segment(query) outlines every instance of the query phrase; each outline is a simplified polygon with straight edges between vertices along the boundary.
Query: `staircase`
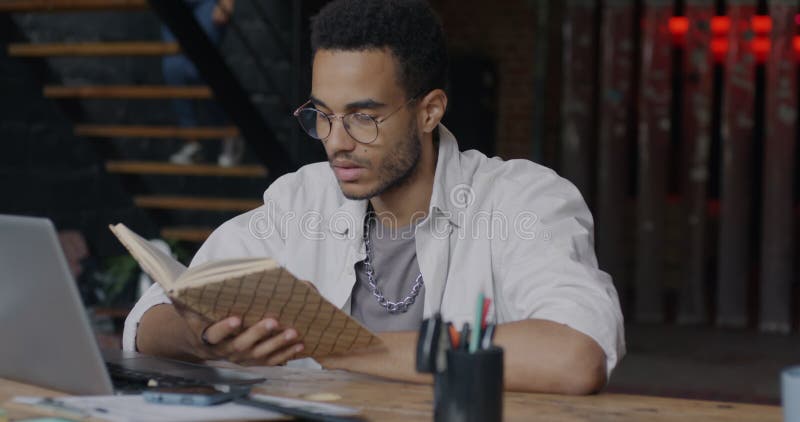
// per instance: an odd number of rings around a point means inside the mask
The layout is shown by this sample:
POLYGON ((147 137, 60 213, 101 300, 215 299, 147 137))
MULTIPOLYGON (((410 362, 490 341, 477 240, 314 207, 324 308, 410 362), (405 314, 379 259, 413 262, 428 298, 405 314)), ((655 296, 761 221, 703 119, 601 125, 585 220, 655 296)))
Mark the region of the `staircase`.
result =
MULTIPOLYGON (((180 40, 191 40, 189 52, 179 44, 148 39, 119 40, 115 39, 92 39, 38 40, 8 44, 8 55, 23 60, 43 60, 53 69, 58 82, 47 81, 42 88, 45 97, 64 104, 74 122, 74 135, 94 144, 106 159, 106 172, 118 174, 136 206, 149 211, 164 238, 195 243, 203 242, 214 228, 232 216, 260 206, 261 195, 272 179, 294 168, 296 159, 286 151, 299 152, 294 145, 298 136, 289 106, 298 102, 298 73, 299 46, 286 44, 298 33, 293 29, 277 28, 270 20, 257 26, 267 27, 281 59, 273 59, 267 64, 259 57, 252 57, 266 82, 257 80, 255 89, 243 87, 239 80, 253 82, 253 73, 235 76, 232 67, 217 51, 197 55, 210 45, 198 45, 205 36, 191 33, 197 26, 189 10, 179 0, 0 0, 0 13, 10 13, 27 36, 25 23, 42 15, 52 19, 70 15, 73 23, 78 15, 88 23, 112 15, 121 20, 128 14, 157 28, 162 20, 180 40), (184 99, 201 102, 215 99, 234 124, 227 126, 180 127, 167 121, 154 122, 150 119, 114 118, 113 107, 128 110, 166 110, 163 114, 172 115, 169 100, 184 99), (200 141, 205 148, 218 149, 218 140, 241 136, 248 146, 243 164, 223 168, 213 162, 184 165, 169 163, 169 154, 189 139, 200 141), (103 61, 108 64, 137 62, 148 63, 147 78, 137 77, 112 83, 97 83, 87 79, 91 77, 68 72, 59 73, 59 64, 75 58, 103 61), (159 81, 161 57, 184 52, 195 64, 210 86, 168 86, 159 81), (284 78, 274 77, 276 67, 284 78), (97 121, 97 115, 110 118, 97 121)), ((238 20, 234 11, 227 37, 236 36, 251 54, 257 52, 245 37, 248 26, 238 20)), ((238 0, 237 8, 255 8, 260 16, 265 16, 264 6, 280 0, 238 0)), ((289 7, 289 16, 270 16, 272 21, 297 23, 295 6, 277 5, 277 9, 289 7)), ((121 68, 118 75, 112 71, 116 78, 124 79, 125 71, 121 68)))

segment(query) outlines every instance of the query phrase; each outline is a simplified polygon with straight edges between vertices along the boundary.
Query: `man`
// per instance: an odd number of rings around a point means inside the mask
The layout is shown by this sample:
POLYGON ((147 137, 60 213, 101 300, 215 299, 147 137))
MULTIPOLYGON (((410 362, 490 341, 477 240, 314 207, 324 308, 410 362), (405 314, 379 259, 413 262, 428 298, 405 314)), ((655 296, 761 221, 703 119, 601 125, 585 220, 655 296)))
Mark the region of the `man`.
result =
MULTIPOLYGON (((264 206, 230 220, 214 232, 194 258, 193 265, 210 260, 248 256, 272 256, 299 278, 311 281, 326 298, 381 334, 385 350, 322 358, 320 365, 405 380, 430 382, 430 378, 414 372, 416 333, 422 318, 438 313, 458 326, 471 319, 476 298, 481 291, 493 300, 492 319, 498 323, 496 342, 505 349, 505 386, 513 390, 584 394, 601 390, 624 351, 623 326, 617 295, 608 275, 598 270, 593 248, 592 217, 576 188, 550 170, 525 160, 490 159, 475 151, 459 153, 455 137, 440 124, 448 103, 444 90, 447 68, 445 41, 440 22, 425 0, 336 0, 322 9, 312 24, 313 71, 311 99, 294 113, 305 131, 323 143, 330 162, 312 164, 276 180, 264 193, 264 206)), ((294 330, 267 319, 243 331, 236 315, 211 324, 172 306, 157 286, 142 298, 127 320, 124 347, 154 354, 197 359, 222 358, 246 364, 273 365, 288 361, 303 348, 294 330)))

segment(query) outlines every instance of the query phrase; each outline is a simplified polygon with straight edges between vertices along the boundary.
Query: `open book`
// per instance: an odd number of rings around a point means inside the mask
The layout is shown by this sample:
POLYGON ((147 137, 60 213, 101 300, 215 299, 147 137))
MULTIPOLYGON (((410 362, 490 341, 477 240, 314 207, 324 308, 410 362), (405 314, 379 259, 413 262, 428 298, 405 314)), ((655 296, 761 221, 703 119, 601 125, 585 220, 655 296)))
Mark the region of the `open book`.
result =
POLYGON ((202 264, 188 269, 170 256, 162 252, 122 224, 108 226, 146 273, 161 285, 171 300, 213 321, 218 321, 229 316, 241 316, 245 329, 266 317, 274 317, 281 327, 296 329, 305 347, 297 357, 317 357, 381 345, 380 339, 354 319, 322 297, 310 283, 298 279, 270 258, 250 258, 214 261, 202 264))

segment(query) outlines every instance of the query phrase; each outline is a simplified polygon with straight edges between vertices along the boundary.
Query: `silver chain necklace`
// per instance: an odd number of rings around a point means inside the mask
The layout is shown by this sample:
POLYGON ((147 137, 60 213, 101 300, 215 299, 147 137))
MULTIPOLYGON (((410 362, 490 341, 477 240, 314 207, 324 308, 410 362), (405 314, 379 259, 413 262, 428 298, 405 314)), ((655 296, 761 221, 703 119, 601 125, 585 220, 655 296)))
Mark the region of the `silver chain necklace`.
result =
POLYGON ((364 233, 364 238, 366 249, 366 257, 364 260, 365 272, 368 279, 368 286, 371 293, 377 300, 378 304, 385 308, 390 314, 405 313, 414 302, 424 284, 421 272, 420 272, 411 288, 410 292, 402 301, 394 302, 387 300, 377 285, 374 274, 374 270, 371 263, 371 244, 369 235, 371 214, 368 214, 365 222, 364 233))

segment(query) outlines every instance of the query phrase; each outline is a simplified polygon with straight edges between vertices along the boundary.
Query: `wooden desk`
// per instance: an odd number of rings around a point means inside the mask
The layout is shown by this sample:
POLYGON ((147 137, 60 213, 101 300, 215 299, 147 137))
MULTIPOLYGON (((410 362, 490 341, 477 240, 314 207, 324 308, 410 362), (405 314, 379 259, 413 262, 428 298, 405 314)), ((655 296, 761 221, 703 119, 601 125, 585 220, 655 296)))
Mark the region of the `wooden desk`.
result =
MULTIPOLYGON (((604 394, 582 397, 516 393, 506 393, 504 400, 505 421, 529 421, 533 420, 575 422, 598 421, 630 422, 649 421, 680 421, 755 422, 782 421, 781 407, 613 394, 604 394)), ((279 368, 252 368, 267 378, 268 382, 257 388, 261 392, 289 397, 306 398, 311 394, 332 393, 342 397, 336 403, 360 408, 369 420, 388 421, 432 420, 432 387, 388 381, 372 377, 338 371, 323 371, 279 368)), ((32 416, 21 412, 16 408, 10 409, 6 403, 13 395, 47 395, 56 393, 39 388, 0 379, 0 407, 7 409, 12 419, 32 416)))

